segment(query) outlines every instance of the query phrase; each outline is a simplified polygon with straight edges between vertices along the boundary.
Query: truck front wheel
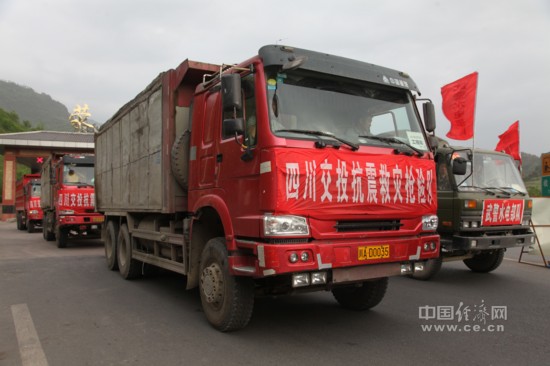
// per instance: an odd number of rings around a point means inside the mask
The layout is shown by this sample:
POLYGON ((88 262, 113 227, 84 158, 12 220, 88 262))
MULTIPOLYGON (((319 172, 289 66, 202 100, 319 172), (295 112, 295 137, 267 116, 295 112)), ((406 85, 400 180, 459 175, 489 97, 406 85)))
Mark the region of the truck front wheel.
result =
POLYGON ((42 229, 43 231, 43 236, 44 240, 49 241, 53 241, 55 238, 54 234, 52 232, 48 230, 47 225, 44 224, 42 229))
POLYGON ((141 262, 132 258, 132 243, 128 228, 126 224, 122 224, 120 227, 116 248, 117 248, 117 261, 121 276, 125 279, 130 280, 139 277, 141 273, 141 262))
POLYGON ((251 278, 231 276, 229 272, 228 255, 224 238, 215 238, 208 241, 201 255, 200 270, 200 278, 199 285, 202 307, 208 320, 213 327, 223 332, 235 330, 243 328, 248 324, 252 314, 254 303, 254 284, 251 278))
POLYGON ((26 227, 25 227, 22 216, 21 212, 18 212, 17 215, 17 219, 16 217, 17 223, 17 229, 20 230, 25 230, 26 227))
POLYGON ((333 295, 339 304, 344 307, 353 310, 367 310, 379 304, 384 297, 388 284, 388 277, 378 279, 364 282, 359 285, 354 285, 343 287, 334 288, 332 291, 333 295))
POLYGON ((60 248, 66 248, 67 246, 69 235, 69 229, 65 228, 59 228, 59 229, 56 234, 57 247, 60 248))
POLYGON ((111 220, 109 220, 106 226, 105 239, 104 237, 105 254, 108 267, 111 270, 118 270, 117 255, 117 239, 119 232, 118 224, 111 220))
POLYGON ((26 228, 28 233, 33 233, 35 229, 35 226, 33 222, 29 220, 27 220, 26 223, 26 228))
POLYGON ((485 252, 478 254, 472 258, 463 261, 469 269, 470 268, 473 272, 486 273, 491 272, 500 266, 503 260, 505 250, 503 249, 496 250, 485 252))

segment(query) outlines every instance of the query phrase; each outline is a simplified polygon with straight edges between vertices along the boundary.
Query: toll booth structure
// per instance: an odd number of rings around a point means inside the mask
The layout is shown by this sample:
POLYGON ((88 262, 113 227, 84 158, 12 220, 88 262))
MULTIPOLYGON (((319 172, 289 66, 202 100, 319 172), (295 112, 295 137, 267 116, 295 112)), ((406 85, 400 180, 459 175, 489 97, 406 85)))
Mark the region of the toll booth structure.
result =
POLYGON ((29 132, 0 134, 0 154, 4 155, 2 200, 1 203, 0 220, 4 221, 15 217, 15 201, 16 173, 18 165, 24 165, 30 167, 31 173, 40 172, 43 162, 53 153, 94 153, 94 133, 88 133, 65 132, 51 131, 33 131, 29 132))

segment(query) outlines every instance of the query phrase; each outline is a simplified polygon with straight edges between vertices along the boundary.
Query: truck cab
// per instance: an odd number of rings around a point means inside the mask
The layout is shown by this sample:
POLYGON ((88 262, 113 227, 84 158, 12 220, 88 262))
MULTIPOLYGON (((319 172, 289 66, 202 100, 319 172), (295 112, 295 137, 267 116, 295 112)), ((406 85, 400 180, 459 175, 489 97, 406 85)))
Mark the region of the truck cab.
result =
POLYGON ((41 205, 44 211, 45 219, 43 227, 43 234, 45 241, 56 240, 58 247, 62 248, 66 247, 69 240, 76 238, 100 238, 103 216, 95 211, 94 166, 94 155, 68 154, 66 155, 54 155, 45 161, 42 171, 42 179, 43 193, 41 199, 41 205))
POLYGON ((36 226, 40 227, 42 224, 43 212, 40 206, 41 188, 40 174, 25 174, 16 184, 16 194, 17 228, 20 230, 26 230, 30 233, 34 231, 36 226))
POLYGON ((515 161, 507 154, 488 150, 453 147, 441 140, 436 151, 437 166, 439 233, 441 237, 441 257, 430 262, 429 269, 422 275, 427 279, 437 273, 442 262, 463 260, 467 267, 476 272, 490 272, 498 268, 507 249, 532 245, 535 239, 530 226, 532 211, 532 201, 528 194, 515 161))

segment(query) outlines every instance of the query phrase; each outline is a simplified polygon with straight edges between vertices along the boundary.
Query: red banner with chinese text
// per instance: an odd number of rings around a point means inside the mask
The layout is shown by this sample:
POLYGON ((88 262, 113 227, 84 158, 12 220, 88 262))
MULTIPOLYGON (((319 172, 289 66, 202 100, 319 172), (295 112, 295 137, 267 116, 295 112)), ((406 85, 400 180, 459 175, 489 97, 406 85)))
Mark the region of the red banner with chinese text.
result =
POLYGON ((482 226, 494 226, 517 225, 521 224, 523 215, 524 205, 524 200, 518 199, 501 200, 497 199, 485 199, 483 205, 482 226))
POLYGON ((73 189, 58 190, 58 208, 69 209, 79 208, 88 209, 93 209, 95 206, 95 193, 93 189, 81 189, 77 190, 73 189))
POLYGON ((405 155, 368 155, 350 151, 330 149, 321 150, 295 149, 275 149, 275 164, 277 176, 277 211, 313 216, 334 215, 355 215, 372 216, 376 218, 392 217, 405 218, 418 216, 424 214, 435 214, 437 206, 435 170, 433 161, 405 155))

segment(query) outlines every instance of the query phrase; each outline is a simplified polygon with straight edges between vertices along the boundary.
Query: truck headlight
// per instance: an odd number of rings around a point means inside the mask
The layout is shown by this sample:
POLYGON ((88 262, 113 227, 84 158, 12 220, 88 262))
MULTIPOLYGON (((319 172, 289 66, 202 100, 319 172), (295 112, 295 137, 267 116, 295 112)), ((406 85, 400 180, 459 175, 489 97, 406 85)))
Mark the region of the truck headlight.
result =
POLYGON ((305 217, 286 215, 277 216, 273 215, 264 215, 264 235, 269 236, 309 236, 309 226, 305 217))
POLYGON ((38 210, 30 210, 29 213, 34 215, 38 214, 38 210))
POLYGON ((422 230, 425 231, 434 231, 437 229, 438 225, 438 219, 437 215, 427 215, 422 217, 422 230))
POLYGON ((59 213, 61 215, 72 215, 74 214, 74 210, 60 210, 59 213))

